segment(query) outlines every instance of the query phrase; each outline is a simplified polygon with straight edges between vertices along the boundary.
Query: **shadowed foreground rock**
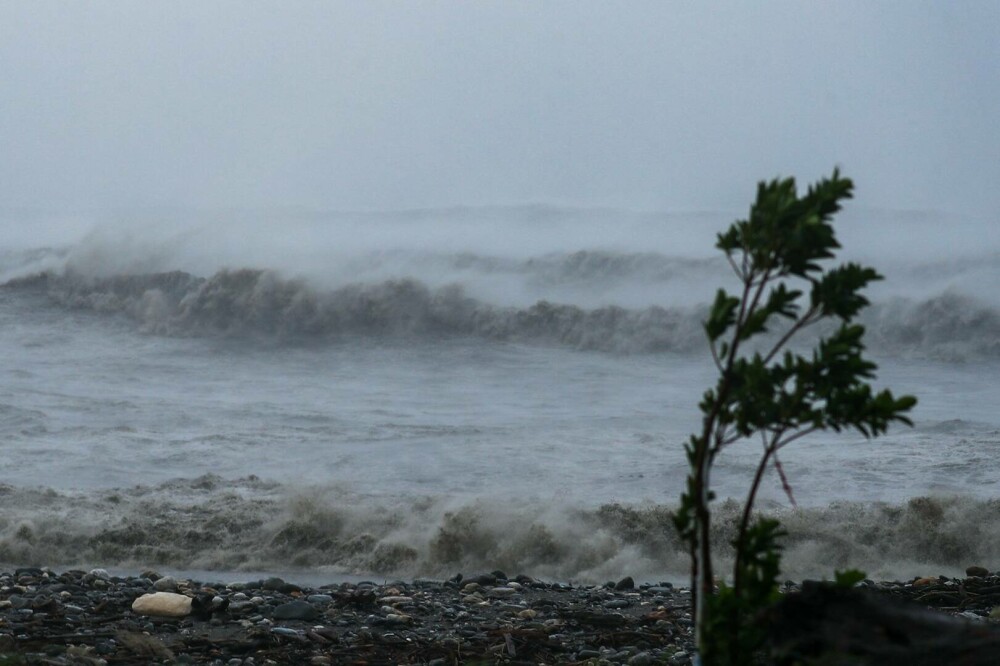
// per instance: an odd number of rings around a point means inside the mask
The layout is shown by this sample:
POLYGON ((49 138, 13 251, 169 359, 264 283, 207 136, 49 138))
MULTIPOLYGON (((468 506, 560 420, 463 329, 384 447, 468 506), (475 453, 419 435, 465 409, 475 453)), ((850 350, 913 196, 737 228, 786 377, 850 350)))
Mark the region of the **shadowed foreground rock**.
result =
POLYGON ((892 598, 884 594, 858 588, 847 589, 821 583, 806 582, 799 593, 788 594, 768 613, 767 621, 773 661, 778 666, 801 664, 828 666, 994 666, 1000 662, 1000 629, 994 625, 933 611, 911 602, 892 598))

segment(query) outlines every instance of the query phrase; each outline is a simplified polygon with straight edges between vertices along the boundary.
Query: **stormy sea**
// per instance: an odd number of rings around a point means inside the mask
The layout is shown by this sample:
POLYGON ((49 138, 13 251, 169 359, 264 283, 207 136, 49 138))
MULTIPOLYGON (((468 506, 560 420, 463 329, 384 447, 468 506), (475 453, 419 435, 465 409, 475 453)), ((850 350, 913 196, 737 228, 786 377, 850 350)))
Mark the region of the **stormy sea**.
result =
MULTIPOLYGON (((4 214, 0 265, 0 564, 178 570, 309 572, 323 576, 432 577, 495 569, 558 580, 600 582, 630 574, 638 580, 684 580, 688 561, 669 521, 686 474, 682 444, 698 424, 698 400, 715 377, 701 325, 714 291, 735 281, 713 240, 737 215, 730 212, 677 213, 525 206, 345 213, 294 211, 150 211, 95 215, 4 214)), ((774 473, 766 477, 760 506, 787 526, 786 577, 829 577, 835 568, 857 567, 881 578, 960 573, 968 565, 1000 561, 1000 237, 993 223, 935 211, 847 210, 836 224, 845 259, 869 262, 886 277, 867 292, 873 305, 863 315, 870 356, 880 365, 876 384, 919 397, 912 428, 899 426, 874 441, 855 433, 819 434, 794 443, 781 456, 796 500, 793 506, 774 473)), ((760 447, 749 440, 726 451, 714 479, 719 530, 734 522, 760 447)))

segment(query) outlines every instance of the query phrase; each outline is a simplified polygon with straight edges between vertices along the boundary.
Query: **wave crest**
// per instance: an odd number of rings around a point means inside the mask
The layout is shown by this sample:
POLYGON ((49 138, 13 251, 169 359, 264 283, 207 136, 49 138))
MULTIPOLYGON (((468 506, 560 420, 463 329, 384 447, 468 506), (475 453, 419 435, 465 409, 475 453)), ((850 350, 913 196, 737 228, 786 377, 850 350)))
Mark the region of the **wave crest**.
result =
POLYGON ((541 301, 527 308, 493 306, 466 296, 458 285, 433 289, 413 279, 390 280, 375 284, 355 284, 328 291, 319 291, 302 280, 287 280, 270 271, 243 269, 221 271, 207 279, 180 272, 100 278, 87 278, 70 273, 9 282, 6 286, 44 285, 49 296, 62 306, 126 313, 138 321, 143 331, 166 335, 276 336, 280 338, 322 338, 332 340, 361 336, 471 336, 496 340, 558 344, 582 349, 622 352, 649 352, 688 349, 700 342, 700 321, 682 311, 656 307, 633 311, 614 306, 590 309, 541 301))
MULTIPOLYGON (((41 274, 7 281, 7 289, 43 291, 59 305, 110 313, 124 313, 136 320, 143 332, 172 336, 272 337, 281 340, 346 340, 361 336, 449 337, 460 336, 502 341, 560 345, 578 349, 623 353, 640 353, 701 351, 705 345, 701 325, 708 306, 625 308, 614 305, 590 308, 541 300, 528 307, 498 306, 468 296, 459 284, 434 288, 414 279, 393 279, 372 283, 357 283, 325 291, 302 279, 285 279, 275 272, 255 269, 222 270, 205 279, 181 271, 95 278, 70 272, 41 274)), ((1000 356, 1000 310, 962 294, 947 292, 919 302, 898 297, 871 305, 860 318, 869 330, 866 338, 871 348, 892 355, 912 355, 951 361, 1000 356)), ((587 265, 592 258, 579 259, 587 265)))

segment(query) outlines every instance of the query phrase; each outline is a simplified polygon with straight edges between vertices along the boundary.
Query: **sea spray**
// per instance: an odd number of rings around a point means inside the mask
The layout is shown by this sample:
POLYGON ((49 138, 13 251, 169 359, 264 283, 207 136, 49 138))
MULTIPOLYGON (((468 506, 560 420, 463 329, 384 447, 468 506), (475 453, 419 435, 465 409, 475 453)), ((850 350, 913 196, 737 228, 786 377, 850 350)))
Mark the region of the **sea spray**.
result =
MULTIPOLYGON (((180 271, 95 278, 72 273, 42 273, 10 280, 2 286, 13 291, 43 291, 53 303, 66 307, 129 315, 143 332, 171 336, 219 336, 272 339, 277 342, 339 341, 366 336, 421 337, 470 337, 488 340, 566 346, 574 349, 620 353, 693 352, 701 347, 700 325, 707 311, 704 306, 629 309, 614 305, 588 309, 575 305, 540 301, 527 307, 495 306, 468 296, 459 284, 434 289, 412 278, 373 283, 357 283, 325 291, 302 279, 285 279, 275 272, 255 269, 223 270, 205 279, 180 271)), ((947 292, 919 301, 896 297, 872 305, 860 319, 867 327, 870 346, 881 354, 953 361, 1000 357, 1000 310, 963 294, 947 292)))
MULTIPOLYGON (((227 479, 210 475, 149 486, 82 492, 2 486, 6 512, 0 520, 0 563, 35 562, 56 566, 169 567, 174 569, 255 570, 321 569, 332 573, 397 577, 450 577, 456 573, 500 569, 549 579, 600 582, 629 574, 641 580, 683 580, 686 575, 685 554, 669 523, 672 506, 607 504, 590 509, 552 503, 423 497, 416 501, 361 496, 333 487, 296 488, 255 478, 227 479)), ((784 577, 792 579, 823 577, 833 568, 864 567, 875 578, 904 579, 919 575, 956 575, 971 563, 1000 560, 1000 501, 949 497, 918 497, 899 504, 844 502, 802 509, 768 509, 788 527, 784 577)), ((738 517, 736 502, 722 502, 716 527, 721 540, 731 535, 738 517)), ((719 556, 726 561, 732 554, 723 549, 719 556)))

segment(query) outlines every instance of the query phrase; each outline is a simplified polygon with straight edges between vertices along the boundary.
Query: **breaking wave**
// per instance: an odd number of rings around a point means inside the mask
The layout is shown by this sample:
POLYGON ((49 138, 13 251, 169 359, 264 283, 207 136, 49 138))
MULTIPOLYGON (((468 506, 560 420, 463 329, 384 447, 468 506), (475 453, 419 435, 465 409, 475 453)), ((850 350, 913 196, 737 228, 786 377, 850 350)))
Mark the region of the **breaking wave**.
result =
MULTIPOLYGON (((91 278, 71 271, 42 273, 10 280, 3 285, 10 290, 38 290, 60 306, 129 315, 145 333, 169 336, 271 337, 282 341, 311 340, 348 340, 358 336, 469 337, 511 342, 560 345, 578 349, 622 353, 640 353, 701 351, 705 345, 701 325, 708 306, 627 308, 614 305, 590 308, 541 300, 527 307, 495 305, 468 295, 458 283, 436 288, 415 279, 391 279, 378 282, 360 282, 324 291, 303 279, 286 279, 271 270, 222 270, 205 279, 182 271, 91 278)), ((898 297, 874 303, 861 317, 868 329, 867 344, 881 353, 953 361, 1000 356, 1000 311, 988 304, 960 293, 948 292, 922 300, 898 297)), ((607 255, 600 253, 580 253, 541 260, 533 279, 565 282, 611 274, 630 274, 640 269, 667 281, 684 267, 666 262, 658 255, 607 255)), ((469 262, 486 261, 481 257, 468 257, 469 262)))
MULTIPOLYGON (((496 569, 552 579, 600 582, 629 574, 647 580, 684 580, 688 560, 670 524, 670 506, 608 504, 591 510, 528 500, 502 503, 429 497, 404 502, 360 497, 333 488, 287 488, 252 477, 228 480, 208 475, 161 484, 85 493, 0 486, 6 510, 0 518, 0 563, 76 566, 160 567, 233 571, 308 569, 355 575, 450 577, 456 573, 496 569)), ((858 567, 877 577, 903 579, 918 575, 955 574, 971 564, 1000 559, 1000 500, 919 497, 902 504, 837 503, 821 508, 782 510, 777 514, 788 531, 783 575, 793 579, 830 576, 834 568, 858 567)), ((728 540, 740 515, 736 502, 723 502, 716 509, 717 544, 728 540)), ((720 552, 720 566, 730 554, 720 552)))
POLYGON ((287 280, 270 271, 246 270, 221 271, 207 279, 180 272, 87 279, 69 273, 62 276, 47 274, 7 282, 7 288, 40 288, 62 306, 128 314, 137 321, 144 332, 166 335, 274 336, 284 339, 320 338, 334 340, 360 336, 469 336, 496 340, 558 344, 581 349, 623 352, 648 352, 689 349, 701 342, 700 319, 683 310, 655 307, 633 311, 614 306, 590 309, 541 301, 528 308, 494 306, 469 297, 457 285, 435 289, 413 279, 391 280, 375 284, 357 284, 321 292, 301 280, 287 280))

